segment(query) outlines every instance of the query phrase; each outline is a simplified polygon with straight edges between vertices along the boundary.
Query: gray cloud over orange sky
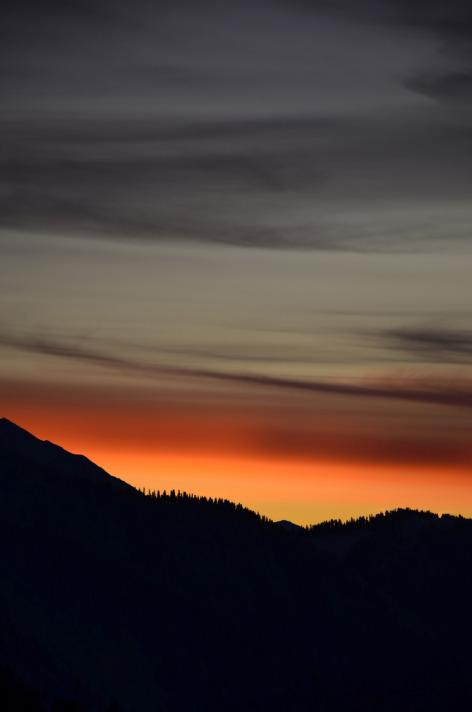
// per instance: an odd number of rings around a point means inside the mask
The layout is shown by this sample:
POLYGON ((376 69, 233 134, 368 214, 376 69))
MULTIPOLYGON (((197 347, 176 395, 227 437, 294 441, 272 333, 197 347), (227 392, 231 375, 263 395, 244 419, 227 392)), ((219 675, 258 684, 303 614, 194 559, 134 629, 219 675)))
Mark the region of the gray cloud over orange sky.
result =
POLYGON ((388 462, 407 474, 409 462, 424 468, 470 467, 472 372, 471 201, 472 11, 469 3, 416 0, 332 0, 212 2, 66 2, 4 2, 0 32, 0 406, 19 417, 41 412, 60 427, 68 418, 84 442, 98 432, 111 443, 156 441, 169 448, 265 452, 282 457, 388 462))

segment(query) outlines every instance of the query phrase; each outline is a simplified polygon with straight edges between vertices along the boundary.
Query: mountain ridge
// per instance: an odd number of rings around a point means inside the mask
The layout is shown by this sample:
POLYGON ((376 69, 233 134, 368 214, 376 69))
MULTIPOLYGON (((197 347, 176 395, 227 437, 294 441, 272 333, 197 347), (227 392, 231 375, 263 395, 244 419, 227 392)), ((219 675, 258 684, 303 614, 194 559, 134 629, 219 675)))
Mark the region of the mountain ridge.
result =
POLYGON ((417 712, 471 709, 470 642, 472 631, 469 610, 472 593, 472 521, 401 510, 344 524, 330 522, 307 529, 276 524, 234 503, 172 492, 146 495, 72 454, 51 449, 50 443, 17 432, 0 420, 0 556, 2 575, 0 594, 0 706, 8 712, 78 712, 177 712, 198 711, 259 712, 336 712, 368 710, 417 712), (7 429, 29 446, 22 449, 6 436, 7 429), (404 523, 421 521, 421 526, 405 527, 404 523))
POLYGON ((134 489, 131 485, 112 475, 81 453, 71 453, 59 445, 46 439, 42 440, 7 418, 0 418, 0 446, 8 456, 17 458, 17 463, 32 461, 55 470, 58 476, 61 471, 85 479, 97 484, 100 476, 120 487, 134 489))
MULTIPOLYGON (((359 516, 344 520, 333 518, 304 526, 286 519, 274 520, 273 524, 287 531, 307 530, 311 532, 330 531, 345 528, 360 527, 391 517, 434 517, 440 519, 471 519, 460 514, 454 515, 446 513, 438 513, 427 510, 419 510, 406 507, 399 507, 391 510, 381 511, 372 514, 359 516)), ((50 447, 56 452, 68 457, 76 459, 93 468, 97 475, 104 475, 112 481, 118 482, 137 493, 142 494, 141 490, 131 485, 124 480, 113 475, 82 453, 73 453, 54 442, 47 439, 40 439, 29 431, 6 417, 0 417, 0 447, 6 447, 1 437, 7 434, 13 434, 27 442, 34 443, 38 448, 42 445, 50 447)))

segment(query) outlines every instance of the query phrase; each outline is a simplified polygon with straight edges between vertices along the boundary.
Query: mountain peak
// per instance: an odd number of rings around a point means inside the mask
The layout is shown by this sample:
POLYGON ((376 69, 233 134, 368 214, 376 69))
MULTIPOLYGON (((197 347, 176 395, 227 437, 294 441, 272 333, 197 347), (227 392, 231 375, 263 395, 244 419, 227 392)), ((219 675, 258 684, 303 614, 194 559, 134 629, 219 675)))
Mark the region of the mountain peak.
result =
POLYGON ((0 417, 0 427, 3 428, 13 428, 21 430, 23 430, 23 429, 12 421, 7 418, 3 417, 0 417))
POLYGON ((12 437, 16 442, 20 439, 26 439, 29 441, 38 441, 38 439, 28 431, 7 418, 1 416, 0 421, 0 436, 3 440, 8 438, 11 442, 12 437))
POLYGON ((302 527, 288 520, 280 520, 275 522, 275 525, 288 531, 301 531, 302 527))
POLYGON ((4 474, 16 473, 20 478, 33 475, 38 479, 48 472, 48 477, 54 477, 65 482, 73 480, 79 480, 100 483, 106 482, 114 487, 123 489, 134 490, 131 486, 112 476, 83 455, 72 453, 52 442, 38 438, 20 426, 3 416, 0 420, 0 453, 3 459, 4 474))

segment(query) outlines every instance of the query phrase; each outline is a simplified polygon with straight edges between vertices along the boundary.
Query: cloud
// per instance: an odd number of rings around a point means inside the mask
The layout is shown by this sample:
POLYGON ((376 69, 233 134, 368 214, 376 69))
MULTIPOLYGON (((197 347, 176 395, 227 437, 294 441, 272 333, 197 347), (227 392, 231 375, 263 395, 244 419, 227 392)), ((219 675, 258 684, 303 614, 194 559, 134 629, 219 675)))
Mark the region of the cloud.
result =
POLYGON ((472 408, 472 384, 467 381, 445 383, 426 380, 383 381, 370 385, 363 382, 334 382, 327 380, 305 380, 258 374, 219 370, 208 368, 178 367, 162 363, 150 363, 104 353, 72 344, 68 344, 32 337, 20 337, 4 334, 0 339, 0 346, 30 353, 67 359, 130 374, 152 378, 175 377, 213 381, 233 385, 254 388, 269 388, 309 394, 374 399, 387 399, 466 408, 472 408))
POLYGON ((446 35, 456 35, 460 37, 467 35, 472 31, 472 11, 467 0, 451 0, 447 3, 442 0, 360 0, 354 4, 346 0, 334 0, 327 3, 323 0, 307 0, 305 7, 315 10, 325 6, 326 11, 333 9, 351 14, 355 17, 385 22, 389 24, 397 23, 403 26, 424 30, 428 29, 446 35))
POLYGON ((447 103, 468 102, 472 101, 472 66, 454 71, 443 73, 421 75, 407 80, 406 85, 410 88, 433 98, 441 102, 447 103))
POLYGON ((472 363, 472 331, 449 328, 400 328, 384 331, 383 336, 393 347, 414 355, 415 359, 421 358, 439 363, 461 363, 468 364, 472 363))
MULTIPOLYGON (((471 212, 465 187, 472 179, 467 135, 446 123, 424 97, 436 83, 438 5, 381 3, 311 3, 308 15, 292 4, 262 0, 252 3, 151 3, 143 0, 136 6, 102 1, 95 3, 8 3, 1 47, 3 116, 0 126, 4 147, 0 161, 0 227, 125 239, 201 241, 269 248, 405 251, 468 241, 471 212)), ((459 93, 461 71, 453 68, 459 93)))
POLYGON ((78 233, 85 231, 100 236, 158 239, 187 239, 247 244, 258 246, 308 243, 316 238, 309 226, 292 224, 288 238, 279 223, 281 201, 293 212, 294 199, 286 196, 296 190, 310 190, 322 181, 320 167, 298 157, 320 122, 314 119, 310 122, 272 121, 193 123, 178 127, 166 123, 156 126, 129 121, 98 125, 94 122, 56 128, 52 135, 49 126, 32 129, 22 126, 5 127, 9 145, 2 162, 8 178, 0 195, 0 221, 4 226, 78 233), (295 144, 279 154, 272 149, 272 142, 282 135, 295 144), (304 140, 299 131, 308 131, 304 140))
MULTIPOLYGON (((438 60, 432 70, 420 71, 413 75, 405 77, 405 85, 409 88, 444 103, 469 102, 472 97, 472 83, 470 78, 472 70, 472 8, 468 0, 452 0, 448 3, 441 0, 363 0, 355 4, 340 0, 335 0, 334 7, 354 17, 363 17, 367 20, 393 27, 397 26, 407 31, 416 33, 420 36, 428 33, 436 40, 438 47, 438 60)), ((320 4, 314 0, 311 6, 316 9, 320 4)), ((456 116, 456 120, 467 117, 456 116)))
POLYGON ((469 467, 472 462, 472 448, 468 431, 454 426, 454 420, 450 421, 447 430, 425 432, 419 427, 412 434, 408 418, 390 418, 391 408, 387 412, 380 410, 373 424, 372 418, 357 418, 355 428, 336 411, 328 415, 325 409, 299 410, 292 402, 276 409, 258 406, 248 409, 246 401, 239 401, 233 397, 227 400, 206 398, 196 402, 190 399, 157 397, 149 385, 123 388, 116 384, 104 383, 91 387, 86 384, 49 382, 4 380, 0 380, 2 414, 20 422, 39 418, 40 431, 45 427, 75 433, 75 440, 82 451, 93 439, 103 448, 118 452, 124 448, 136 453, 167 451, 179 454, 204 452, 229 456, 253 456, 295 461, 340 462, 398 466, 398 477, 408 477, 411 466, 445 468, 453 476, 452 468, 469 467))
POLYGON ((24 122, 4 125, 5 148, 0 161, 5 178, 0 193, 0 226, 28 230, 127 239, 203 241, 258 247, 321 249, 360 251, 392 251, 422 249, 429 244, 451 245, 451 240, 468 241, 471 207, 461 197, 472 170, 469 164, 458 157, 465 156, 469 139, 461 133, 451 137, 440 127, 398 126, 366 120, 359 122, 347 117, 329 121, 318 117, 284 118, 265 119, 153 124, 142 120, 76 121, 31 126, 24 122))

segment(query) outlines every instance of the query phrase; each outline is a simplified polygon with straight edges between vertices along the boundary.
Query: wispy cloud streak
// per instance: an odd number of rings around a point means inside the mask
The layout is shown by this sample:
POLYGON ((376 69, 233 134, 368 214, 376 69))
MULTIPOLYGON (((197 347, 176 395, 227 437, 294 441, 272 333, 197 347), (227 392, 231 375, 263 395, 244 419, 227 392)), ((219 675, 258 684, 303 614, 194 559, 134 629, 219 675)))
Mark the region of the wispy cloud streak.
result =
POLYGON ((305 380, 255 374, 215 370, 207 368, 177 367, 171 365, 145 362, 112 355, 74 345, 34 338, 2 335, 0 339, 0 346, 31 353, 67 359, 131 374, 157 378, 170 376, 209 380, 257 388, 274 388, 297 392, 349 397, 381 399, 389 399, 448 406, 472 408, 472 386, 471 382, 448 383, 420 380, 406 380, 401 383, 393 381, 374 384, 305 380))

